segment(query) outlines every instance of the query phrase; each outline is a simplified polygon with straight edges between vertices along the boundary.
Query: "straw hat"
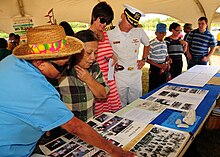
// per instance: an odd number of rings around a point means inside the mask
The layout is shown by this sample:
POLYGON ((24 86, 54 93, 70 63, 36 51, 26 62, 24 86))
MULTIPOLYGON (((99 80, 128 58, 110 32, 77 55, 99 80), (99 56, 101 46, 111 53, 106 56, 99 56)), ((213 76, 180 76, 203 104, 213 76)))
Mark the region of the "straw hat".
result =
POLYGON ((17 46, 13 51, 13 53, 16 57, 21 58, 26 60, 43 59, 55 58, 59 58, 72 55, 73 54, 80 53, 81 51, 84 47, 84 45, 82 41, 74 37, 66 36, 63 27, 58 25, 42 25, 44 26, 40 26, 32 28, 27 31, 27 42, 24 43, 17 46))

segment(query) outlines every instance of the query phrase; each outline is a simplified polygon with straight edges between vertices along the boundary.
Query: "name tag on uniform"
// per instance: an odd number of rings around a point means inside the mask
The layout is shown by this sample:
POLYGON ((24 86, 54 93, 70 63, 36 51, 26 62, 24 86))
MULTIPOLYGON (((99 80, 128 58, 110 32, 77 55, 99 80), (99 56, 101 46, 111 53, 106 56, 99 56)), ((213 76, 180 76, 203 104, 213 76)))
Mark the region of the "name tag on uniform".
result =
POLYGON ((113 41, 113 44, 120 44, 120 41, 113 41))

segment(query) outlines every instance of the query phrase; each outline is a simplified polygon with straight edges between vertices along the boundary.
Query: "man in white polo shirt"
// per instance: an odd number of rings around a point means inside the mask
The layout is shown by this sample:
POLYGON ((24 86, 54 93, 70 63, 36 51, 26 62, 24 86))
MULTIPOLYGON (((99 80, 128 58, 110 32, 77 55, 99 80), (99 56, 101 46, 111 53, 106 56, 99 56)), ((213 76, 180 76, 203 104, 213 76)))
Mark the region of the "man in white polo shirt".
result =
POLYGON ((123 66, 124 69, 116 72, 116 83, 118 88, 119 94, 123 107, 132 102, 141 96, 142 96, 142 73, 141 69, 145 64, 147 57, 147 49, 149 49, 149 39, 147 35, 143 29, 138 26, 139 21, 141 16, 144 15, 142 12, 128 5, 124 5, 125 8, 123 13, 121 15, 121 21, 114 29, 107 32, 110 42, 115 54, 118 56, 118 64, 123 66), (141 42, 144 46, 142 60, 138 60, 139 49, 141 42))

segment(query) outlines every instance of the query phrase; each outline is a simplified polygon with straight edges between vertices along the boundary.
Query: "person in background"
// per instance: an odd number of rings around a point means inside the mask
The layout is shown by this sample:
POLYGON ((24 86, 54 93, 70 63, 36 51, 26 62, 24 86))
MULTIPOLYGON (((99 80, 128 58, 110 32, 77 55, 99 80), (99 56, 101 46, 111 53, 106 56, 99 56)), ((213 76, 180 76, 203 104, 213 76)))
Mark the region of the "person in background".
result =
POLYGON ((192 24, 190 23, 185 23, 183 27, 184 32, 185 34, 183 40, 186 41, 186 39, 190 31, 191 33, 192 29, 192 24))
POLYGON ((14 45, 15 47, 19 45, 20 43, 20 35, 16 34, 14 37, 14 45))
POLYGON ((10 44, 8 49, 12 51, 13 51, 14 48, 20 44, 20 35, 16 34, 14 37, 14 39, 10 44))
POLYGON ((97 53, 98 49, 98 40, 94 33, 90 30, 84 30, 76 33, 74 36, 84 42, 85 46, 81 53, 74 55, 72 61, 71 68, 66 71, 61 78, 60 77, 54 85, 59 92, 62 100, 66 105, 74 114, 75 116, 83 121, 87 121, 90 118, 94 116, 94 98, 101 99, 105 99, 109 91, 109 87, 106 83, 102 73, 96 60, 97 53))
POLYGON ((62 21, 62 23, 61 21, 59 25, 63 27, 65 32, 67 36, 73 36, 74 34, 74 32, 71 26, 68 22, 64 21, 62 21))
POLYGON ((161 85, 167 82, 166 79, 166 73, 165 75, 166 70, 169 70, 171 61, 168 56, 166 41, 165 43, 164 38, 166 35, 166 24, 162 23, 158 23, 156 26, 156 30, 155 32, 156 36, 157 37, 150 41, 150 48, 148 53, 148 57, 147 61, 150 65, 149 74, 149 88, 148 92, 149 92, 155 89, 161 85))
POLYGON ((169 31, 173 33, 172 34, 164 39, 166 41, 168 50, 169 58, 173 59, 172 60, 172 64, 171 62, 170 67, 171 78, 174 78, 182 73, 183 62, 182 58, 182 54, 184 54, 186 52, 187 48, 188 45, 186 41, 182 40, 179 36, 179 35, 182 31, 180 24, 174 22, 172 23, 171 23, 169 27, 169 31))
MULTIPOLYGON (((217 36, 217 44, 218 52, 220 52, 220 32, 219 32, 217 36)), ((218 30, 220 31, 220 29, 218 30)))
MULTIPOLYGON (((185 34, 183 40, 186 41, 186 39, 190 31, 191 33, 192 29, 192 24, 190 23, 185 23, 183 27, 183 29, 185 34)), ((188 67, 188 62, 187 53, 184 53, 185 57, 186 57, 187 65, 188 67)))
POLYGON ((96 99, 95 104, 95 109, 94 111, 96 116, 101 114, 104 112, 114 112, 118 111, 121 107, 121 103, 116 85, 115 78, 114 76, 111 80, 108 76, 110 73, 110 68, 112 68, 116 63, 117 65, 117 58, 115 54, 114 53, 109 41, 107 33, 104 31, 105 27, 111 23, 114 17, 114 14, 112 9, 110 5, 105 2, 100 2, 93 8, 91 18, 91 25, 89 29, 93 31, 97 36, 98 40, 98 49, 96 61, 97 61, 105 79, 107 83, 110 88, 110 90, 106 98, 104 99, 96 99), (108 61, 112 59, 112 63, 108 61))
POLYGON ((11 51, 7 49, 8 44, 6 40, 4 38, 0 38, 0 61, 12 53, 11 51))
POLYGON ((210 32, 208 29, 208 19, 205 17, 200 17, 198 20, 198 28, 190 32, 186 39, 189 45, 189 47, 187 51, 187 56, 189 61, 188 64, 188 69, 194 66, 195 65, 207 65, 207 63, 210 59, 211 55, 213 54, 215 50, 216 42, 214 37, 210 32))
POLYGON ((138 26, 140 18, 143 14, 142 12, 130 6, 125 4, 124 7, 125 7, 124 11, 121 15, 121 20, 119 24, 113 29, 107 32, 111 44, 114 51, 118 58, 118 64, 123 66, 124 69, 116 72, 116 81, 119 92, 120 97, 123 107, 132 102, 141 96, 142 96, 142 72, 141 68, 144 66, 147 59, 147 52, 149 48, 149 39, 147 35, 143 29, 138 26), (141 42, 144 46, 142 59, 138 61, 139 49, 141 42))
POLYGON ((48 82, 46 78, 59 78, 65 70, 69 67, 69 63, 72 55, 80 52, 83 48, 83 43, 78 39, 71 37, 66 37, 64 30, 61 26, 55 25, 46 25, 32 28, 27 31, 27 43, 20 44, 14 49, 13 54, 9 56, 0 62, 0 84, 1 88, 0 93, 0 135, 0 156, 30 156, 35 147, 38 140, 45 132, 54 128, 60 126, 70 133, 75 134, 80 138, 88 143, 106 151, 112 156, 116 157, 126 156, 130 157, 135 155, 131 152, 125 151, 108 141, 100 135, 92 128, 87 124, 78 119, 74 115, 64 104, 60 99, 60 96, 56 89, 48 82), (8 97, 8 93, 10 93, 10 100, 8 97))
POLYGON ((12 42, 14 42, 14 38, 15 34, 14 33, 10 33, 9 36, 9 38, 7 42, 8 42, 8 46, 7 49, 11 51, 12 49, 12 42))

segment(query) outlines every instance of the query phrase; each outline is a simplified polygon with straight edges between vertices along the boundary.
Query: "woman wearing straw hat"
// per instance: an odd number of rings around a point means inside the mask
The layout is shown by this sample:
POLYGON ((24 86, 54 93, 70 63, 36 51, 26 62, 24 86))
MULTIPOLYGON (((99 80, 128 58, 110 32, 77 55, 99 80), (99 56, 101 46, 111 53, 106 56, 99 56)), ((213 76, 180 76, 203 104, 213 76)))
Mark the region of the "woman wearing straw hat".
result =
POLYGON ((70 60, 70 56, 79 52, 83 49, 83 43, 78 39, 71 37, 66 37, 64 30, 61 26, 53 25, 48 25, 46 26, 41 26, 30 29, 27 33, 27 42, 18 46, 14 49, 13 54, 9 56, 0 62, 0 101, 1 99, 0 108, 0 156, 30 156, 38 140, 45 132, 54 128, 60 126, 69 132, 78 136, 83 140, 108 152, 113 156, 133 156, 131 152, 124 151, 120 148, 115 146, 100 136, 98 133, 85 123, 75 117, 72 112, 68 109, 60 99, 59 94, 53 86, 48 82, 46 78, 55 78, 60 77, 63 72, 68 68, 70 60))

